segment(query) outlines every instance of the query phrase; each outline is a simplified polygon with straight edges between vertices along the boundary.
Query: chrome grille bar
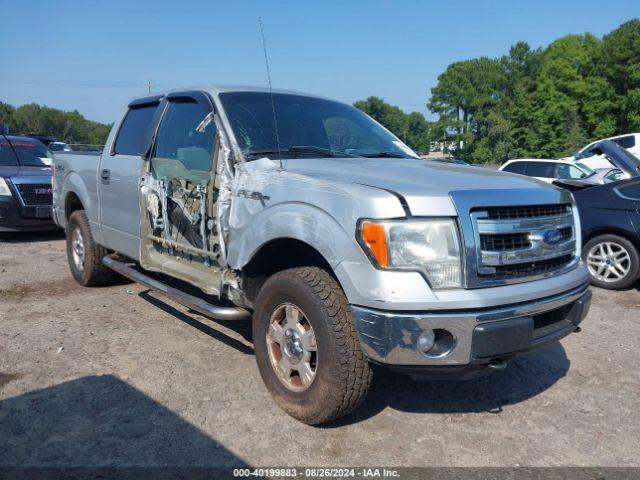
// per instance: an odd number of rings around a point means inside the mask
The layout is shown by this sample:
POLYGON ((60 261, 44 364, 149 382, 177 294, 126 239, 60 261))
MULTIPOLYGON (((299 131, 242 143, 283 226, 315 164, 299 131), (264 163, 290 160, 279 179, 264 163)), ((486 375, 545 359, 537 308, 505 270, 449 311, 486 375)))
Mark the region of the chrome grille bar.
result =
POLYGON ((476 222, 478 230, 480 234, 499 234, 523 232, 527 233, 547 227, 553 227, 557 228, 572 227, 574 223, 573 215, 569 213, 564 215, 551 217, 531 218, 500 220, 491 220, 480 217, 476 217, 476 222))
POLYGON ((482 255, 482 266, 512 265, 547 260, 563 256, 575 252, 576 246, 575 241, 571 240, 557 245, 557 249, 551 250, 534 246, 524 249, 497 251, 481 251, 482 255))

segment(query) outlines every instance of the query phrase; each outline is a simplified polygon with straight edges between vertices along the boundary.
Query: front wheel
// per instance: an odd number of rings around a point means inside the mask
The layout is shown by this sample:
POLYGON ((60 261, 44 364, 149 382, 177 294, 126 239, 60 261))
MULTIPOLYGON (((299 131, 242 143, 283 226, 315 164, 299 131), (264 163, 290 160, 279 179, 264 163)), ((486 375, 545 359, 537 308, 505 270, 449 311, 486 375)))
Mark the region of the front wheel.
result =
POLYGON ((640 268, 639 254, 634 245, 625 238, 611 234, 604 234, 589 240, 583 248, 583 258, 588 268, 592 284, 607 289, 624 289, 629 287, 637 280, 640 268))
POLYGON ((351 316, 351 311, 343 291, 334 278, 322 269, 314 267, 301 267, 282 271, 274 275, 266 281, 259 294, 253 324, 253 335, 256 358, 262 378, 274 399, 285 412, 302 422, 313 425, 329 422, 346 415, 355 409, 364 400, 372 379, 371 369, 361 349, 351 316))

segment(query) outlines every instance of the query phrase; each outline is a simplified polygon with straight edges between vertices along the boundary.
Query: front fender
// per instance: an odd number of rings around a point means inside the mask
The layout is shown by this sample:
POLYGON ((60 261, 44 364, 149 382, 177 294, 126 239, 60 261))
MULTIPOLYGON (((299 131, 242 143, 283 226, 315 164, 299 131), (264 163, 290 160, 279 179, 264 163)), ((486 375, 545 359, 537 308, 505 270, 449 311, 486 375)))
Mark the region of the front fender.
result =
POLYGON ((297 202, 285 202, 263 209, 258 213, 242 228, 231 231, 227 261, 229 266, 234 269, 240 269, 248 263, 262 246, 273 240, 284 238, 289 238, 301 241, 317 249, 334 270, 341 261, 368 261, 355 239, 355 231, 347 232, 340 223, 325 211, 313 205, 297 202))

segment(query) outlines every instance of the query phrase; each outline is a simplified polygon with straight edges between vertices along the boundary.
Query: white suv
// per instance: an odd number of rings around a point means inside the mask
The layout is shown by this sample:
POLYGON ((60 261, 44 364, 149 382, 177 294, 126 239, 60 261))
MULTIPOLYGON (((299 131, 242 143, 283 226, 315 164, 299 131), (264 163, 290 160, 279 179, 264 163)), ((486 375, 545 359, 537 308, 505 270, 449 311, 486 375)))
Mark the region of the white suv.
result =
MULTIPOLYGON (((580 162, 562 160, 546 159, 515 159, 508 161, 499 168, 500 171, 515 173, 532 177, 550 183, 557 179, 583 179, 592 175, 597 172, 580 162)), ((611 163, 609 167, 611 170, 611 163)))
MULTIPOLYGON (((592 148, 602 140, 598 140, 587 145, 577 152, 573 157, 569 157, 563 160, 568 160, 573 161, 578 158, 582 163, 593 169, 604 168, 610 168, 611 164, 605 155, 592 151, 592 148)), ((640 158, 640 133, 632 133, 608 138, 605 140, 612 140, 620 146, 624 148, 637 157, 640 158)))

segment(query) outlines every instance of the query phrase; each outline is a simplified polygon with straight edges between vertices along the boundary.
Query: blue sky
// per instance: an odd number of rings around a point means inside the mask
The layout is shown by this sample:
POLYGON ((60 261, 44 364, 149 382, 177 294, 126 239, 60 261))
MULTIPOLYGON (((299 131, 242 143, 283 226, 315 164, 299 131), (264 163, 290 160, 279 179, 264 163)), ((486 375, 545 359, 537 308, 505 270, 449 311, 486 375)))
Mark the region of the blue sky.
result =
POLYGON ((257 16, 263 18, 274 86, 319 94, 350 102, 375 94, 405 110, 426 112, 424 105, 438 76, 450 62, 480 56, 501 56, 518 40, 528 41, 533 47, 544 46, 564 34, 590 32, 600 37, 624 22, 640 15, 640 0, 625 0, 445 1, 331 1, 249 1, 237 0, 217 1, 111 0, 107 2, 30 0, 0 0, 0 100, 15 105, 33 102, 67 110, 76 109, 90 119, 107 122, 115 121, 128 98, 146 93, 145 81, 152 80, 156 89, 209 84, 266 85, 266 73, 257 16))

